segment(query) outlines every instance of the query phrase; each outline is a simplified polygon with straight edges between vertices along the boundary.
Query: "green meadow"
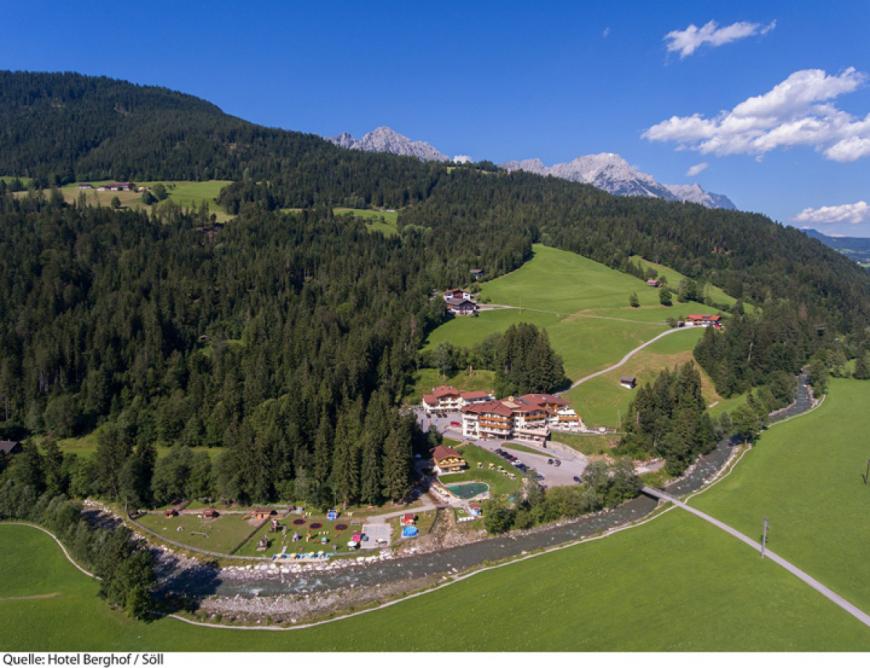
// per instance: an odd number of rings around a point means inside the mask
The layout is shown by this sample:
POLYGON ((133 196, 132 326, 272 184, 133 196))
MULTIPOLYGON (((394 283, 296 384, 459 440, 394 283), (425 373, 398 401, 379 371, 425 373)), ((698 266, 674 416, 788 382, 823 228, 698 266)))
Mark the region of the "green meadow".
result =
MULTIPOLYGON (((659 277, 665 277, 667 284, 675 293, 681 281, 688 277, 669 267, 647 260, 640 256, 634 255, 630 259, 636 264, 644 268, 651 268, 657 271, 659 277)), ((720 288, 707 282, 704 287, 704 297, 717 304, 731 305, 735 303, 736 299, 727 294, 720 288)))
POLYGON ((672 308, 659 305, 658 291, 634 276, 620 272, 577 254, 537 244, 534 248, 534 258, 513 272, 481 285, 481 301, 513 308, 485 310, 477 318, 454 318, 431 333, 425 347, 430 350, 445 341, 464 348, 473 346, 493 333, 503 331, 516 322, 530 322, 547 329, 553 347, 563 358, 568 378, 576 378, 612 364, 629 351, 668 328, 667 319, 695 312, 712 314, 716 310, 700 304, 676 304, 672 308), (631 293, 637 293, 640 306, 634 309, 628 304, 631 293))
MULTIPOLYGON (((5 621, 0 646, 3 651, 50 650, 348 650, 489 650, 870 651, 870 630, 784 570, 715 527, 683 511, 673 509, 641 525, 610 536, 490 570, 462 582, 381 610, 305 630, 278 632, 202 629, 167 618, 149 623, 134 622, 107 607, 97 596, 97 584, 74 569, 45 534, 26 527, 0 524, 0 614, 5 621), (432 634, 432 619, 451 619, 451 634, 432 634)), ((870 608, 867 513, 870 491, 861 478, 869 454, 865 436, 870 430, 870 382, 834 380, 826 402, 812 413, 771 428, 743 458, 730 475, 690 502, 752 536, 759 534, 762 517, 770 518, 770 547, 863 609, 870 608)))
POLYGON ((561 650, 770 650, 870 650, 870 631, 788 573, 714 527, 686 513, 671 511, 643 526, 484 573, 462 582, 375 612, 305 630, 276 632, 206 629, 165 618, 151 623, 135 622, 114 611, 97 597, 97 584, 74 569, 49 537, 32 528, 0 525, 0 573, 0 613, 5 621, 0 647, 3 651, 94 650, 256 651, 561 650), (450 619, 450 634, 432 633, 435 619, 450 619))
MULTIPOLYGON (((219 222, 225 222, 231 218, 217 203, 216 199, 222 188, 233 182, 225 180, 193 181, 182 181, 164 180, 135 182, 136 186, 153 186, 160 183, 166 187, 168 195, 167 200, 186 208, 198 208, 203 202, 208 206, 210 213, 214 214, 219 222)), ((90 190, 80 191, 78 183, 64 185, 60 190, 66 202, 74 204, 82 193, 91 205, 109 206, 113 198, 117 197, 123 207, 134 209, 148 209, 159 208, 163 203, 158 203, 149 207, 142 200, 142 193, 134 192, 117 192, 90 190)), ((89 181, 95 188, 112 181, 89 181)), ((42 191, 47 195, 50 191, 42 191)), ((25 192, 18 196, 26 196, 25 192)))
POLYGON ((337 207, 332 209, 335 216, 350 215, 354 217, 364 219, 369 230, 381 232, 385 236, 392 236, 398 233, 397 225, 398 215, 398 211, 394 210, 366 209, 357 209, 342 207, 337 207))
MULTIPOLYGON (((85 457, 89 457, 93 456, 97 449, 99 433, 99 428, 89 433, 81 436, 59 439, 58 444, 61 450, 65 453, 76 454, 85 457)), ((195 452, 205 451, 213 461, 217 458, 222 450, 220 447, 211 448, 203 446, 196 446, 191 449, 195 452)), ((156 446, 158 458, 167 455, 171 449, 171 445, 159 444, 156 446)))
MULTIPOLYGON (((693 361, 692 350, 703 334, 702 328, 688 328, 663 338, 639 352, 619 368, 590 380, 567 392, 566 396, 573 405, 581 408, 581 415, 586 425, 592 427, 606 426, 617 427, 636 391, 621 386, 619 381, 622 376, 636 376, 639 386, 653 381, 661 370, 673 368, 693 361)), ((708 405, 722 400, 707 374, 699 367, 702 379, 702 389, 708 405)))
POLYGON ((769 544, 772 549, 866 611, 870 610, 870 563, 866 556, 870 543, 870 486, 862 480, 870 455, 870 382, 832 378, 828 397, 821 406, 808 415, 771 427, 748 453, 733 473, 711 490, 693 499, 691 503, 751 536, 759 536, 763 517, 769 520, 769 544))

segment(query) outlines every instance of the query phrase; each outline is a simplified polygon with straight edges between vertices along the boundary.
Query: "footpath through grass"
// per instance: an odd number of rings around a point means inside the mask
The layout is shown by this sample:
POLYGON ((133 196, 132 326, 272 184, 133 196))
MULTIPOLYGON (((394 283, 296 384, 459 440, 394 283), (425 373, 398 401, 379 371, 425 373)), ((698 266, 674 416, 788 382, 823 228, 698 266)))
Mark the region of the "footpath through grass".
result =
POLYGON ((455 318, 430 333, 426 348, 431 349, 445 341, 461 347, 471 347, 493 333, 502 331, 519 322, 530 322, 547 329, 553 347, 563 358, 567 375, 574 379, 614 363, 629 351, 667 329, 666 318, 696 313, 713 313, 715 309, 699 304, 676 304, 670 308, 660 305, 658 291, 641 280, 574 253, 535 244, 534 258, 515 271, 483 284, 481 290, 481 301, 510 306, 514 308, 485 311, 475 318, 455 318), (628 304, 631 293, 637 293, 640 306, 634 309, 628 304))
POLYGON ((149 623, 134 622, 109 609, 97 596, 97 584, 72 568, 48 536, 28 527, 0 525, 0 573, 0 614, 5 621, 0 642, 2 651, 97 650, 253 651, 564 650, 870 650, 870 630, 771 562, 759 559, 755 552, 699 519, 673 510, 646 525, 599 540, 480 574, 466 581, 386 609, 307 630, 284 632, 261 632, 197 628, 168 618, 149 623), (432 619, 451 619, 450 634, 432 634, 432 619), (19 597, 52 594, 50 598, 19 597), (498 620, 483 625, 481 619, 498 620))
POLYGON ((812 413, 771 428, 747 454, 732 474, 713 488, 689 502, 752 537, 759 537, 764 517, 769 519, 769 544, 772 549, 865 611, 870 611, 870 487, 862 480, 870 454, 870 381, 835 379, 830 382, 830 393, 823 404, 812 413))

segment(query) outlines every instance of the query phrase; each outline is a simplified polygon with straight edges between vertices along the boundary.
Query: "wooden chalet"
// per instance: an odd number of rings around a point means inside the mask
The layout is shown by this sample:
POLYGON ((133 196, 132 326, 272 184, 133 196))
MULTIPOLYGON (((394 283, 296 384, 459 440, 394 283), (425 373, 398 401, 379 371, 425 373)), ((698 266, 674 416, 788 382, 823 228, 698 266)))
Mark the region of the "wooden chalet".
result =
POLYGON ((444 445, 438 445, 433 451, 432 456, 435 469, 438 474, 447 473, 460 471, 466 468, 467 464, 458 451, 444 445))

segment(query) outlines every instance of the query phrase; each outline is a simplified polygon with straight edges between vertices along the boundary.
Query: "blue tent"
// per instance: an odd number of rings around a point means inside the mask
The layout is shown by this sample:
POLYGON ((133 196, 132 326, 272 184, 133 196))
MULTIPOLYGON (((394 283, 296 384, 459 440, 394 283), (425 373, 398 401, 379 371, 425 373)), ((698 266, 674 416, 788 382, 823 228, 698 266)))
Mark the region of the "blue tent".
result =
POLYGON ((402 537, 415 537, 418 535, 418 531, 417 527, 413 526, 405 526, 402 530, 402 537))
POLYGON ((330 521, 335 521, 338 517, 338 511, 336 510, 329 510, 327 513, 327 519, 330 521))

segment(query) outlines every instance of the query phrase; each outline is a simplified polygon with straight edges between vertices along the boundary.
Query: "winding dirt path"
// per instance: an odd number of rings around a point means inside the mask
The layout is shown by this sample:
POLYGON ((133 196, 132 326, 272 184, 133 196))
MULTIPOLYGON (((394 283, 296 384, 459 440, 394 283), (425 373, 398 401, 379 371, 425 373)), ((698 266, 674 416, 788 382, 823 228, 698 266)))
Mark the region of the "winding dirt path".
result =
POLYGON ((664 331, 630 351, 618 362, 608 367, 585 376, 573 382, 569 389, 562 392, 560 394, 575 388, 580 385, 588 381, 608 373, 621 367, 625 364, 635 355, 642 350, 668 335, 680 332, 692 330, 685 328, 673 328, 664 331))

